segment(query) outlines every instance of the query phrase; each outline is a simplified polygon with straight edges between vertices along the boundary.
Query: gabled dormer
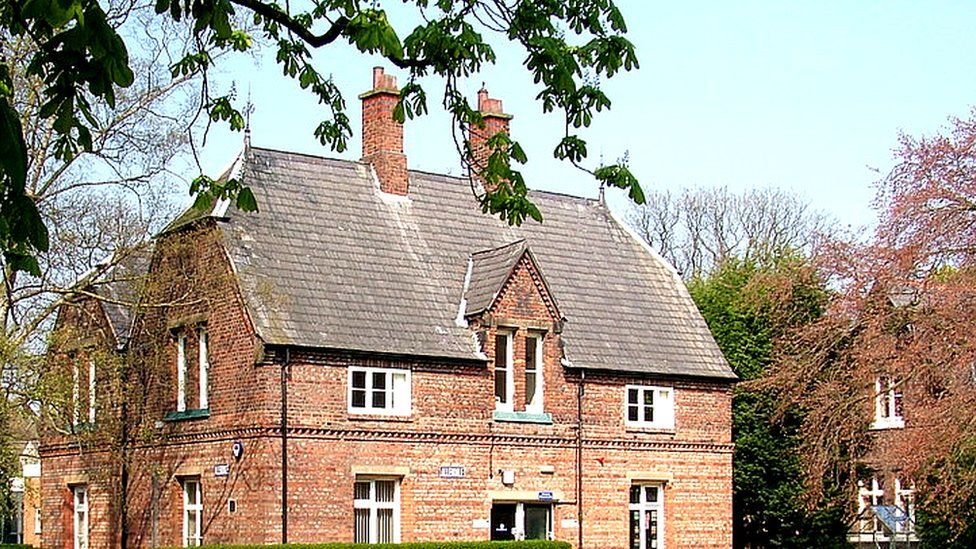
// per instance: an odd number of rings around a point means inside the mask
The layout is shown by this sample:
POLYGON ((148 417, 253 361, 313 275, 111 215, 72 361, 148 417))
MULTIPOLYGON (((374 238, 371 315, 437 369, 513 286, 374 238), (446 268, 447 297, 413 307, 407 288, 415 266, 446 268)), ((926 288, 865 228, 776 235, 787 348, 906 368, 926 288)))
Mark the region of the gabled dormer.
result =
POLYGON ((539 265, 525 240, 519 240, 503 246, 474 252, 470 255, 458 318, 479 334, 483 352, 490 358, 495 400, 494 418, 499 421, 513 421, 551 423, 552 417, 546 410, 546 382, 554 379, 560 362, 560 347, 556 340, 564 319, 539 265))

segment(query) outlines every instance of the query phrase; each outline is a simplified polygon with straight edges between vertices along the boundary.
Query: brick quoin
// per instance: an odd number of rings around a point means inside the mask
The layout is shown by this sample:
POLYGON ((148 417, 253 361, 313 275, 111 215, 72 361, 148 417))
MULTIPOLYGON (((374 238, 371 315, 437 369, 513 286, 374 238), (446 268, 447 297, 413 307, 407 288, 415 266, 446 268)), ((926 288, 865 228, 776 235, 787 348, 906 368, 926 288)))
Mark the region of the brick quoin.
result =
MULTIPOLYGON (((281 541, 282 491, 281 379, 287 361, 288 540, 292 542, 353 541, 353 485, 359 475, 400 478, 400 529, 402 541, 485 540, 493 501, 534 501, 538 492, 553 492, 553 536, 577 546, 581 500, 584 548, 627 548, 629 522, 628 491, 634 482, 658 482, 663 486, 665 547, 729 548, 732 543, 731 385, 727 381, 596 370, 584 372, 565 366, 557 295, 549 295, 543 276, 527 253, 517 262, 486 313, 466 319, 484 354, 484 361, 382 355, 368 352, 267 345, 255 334, 248 307, 223 243, 232 236, 206 217, 157 238, 145 295, 146 302, 169 304, 139 309, 125 354, 129 367, 118 398, 99 407, 107 420, 97 422, 92 443, 80 445, 76 436, 45 432, 41 444, 43 547, 72 548, 72 485, 87 484, 91 502, 90 547, 119 547, 122 520, 120 467, 123 459, 110 441, 119 439, 108 418, 126 404, 124 423, 128 430, 126 531, 130 547, 179 546, 182 542, 182 480, 198 477, 202 483, 204 543, 276 543, 281 541), (494 340, 500 330, 513 334, 514 411, 525 411, 525 335, 543 337, 544 412, 552 415, 552 423, 507 422, 494 419, 494 340), (411 373, 411 411, 406 417, 349 413, 349 368, 353 366, 406 369, 411 373), (197 329, 204 327, 209 335, 209 414, 197 419, 166 420, 176 409, 176 343, 179 333, 187 333, 188 409, 196 403, 197 329), (673 387, 676 428, 658 432, 628 427, 625 422, 625 386, 631 384, 673 387), (441 478, 440 468, 464 466, 463 478, 441 478), (577 493, 577 440, 581 441, 582 494, 577 493), (514 471, 514 485, 503 485, 501 471, 514 471), (231 455, 235 443, 244 445, 240 460, 231 455), (227 467, 228 476, 217 476, 215 466, 227 467), (576 402, 583 385, 581 418, 576 402)), ((364 158, 373 163, 386 192, 408 193, 401 134, 386 116, 394 102, 395 81, 380 70, 374 74, 374 90, 364 95, 364 158), (399 167, 384 173, 386 160, 399 167), (365 130, 367 123, 384 129, 365 130)), ((59 316, 58 330, 74 329, 90 348, 116 349, 117 341, 89 334, 107 333, 104 316, 93 300, 59 316)), ((59 367, 70 369, 68 354, 51 353, 59 367)), ((247 288, 263 297, 262 288, 247 288)))

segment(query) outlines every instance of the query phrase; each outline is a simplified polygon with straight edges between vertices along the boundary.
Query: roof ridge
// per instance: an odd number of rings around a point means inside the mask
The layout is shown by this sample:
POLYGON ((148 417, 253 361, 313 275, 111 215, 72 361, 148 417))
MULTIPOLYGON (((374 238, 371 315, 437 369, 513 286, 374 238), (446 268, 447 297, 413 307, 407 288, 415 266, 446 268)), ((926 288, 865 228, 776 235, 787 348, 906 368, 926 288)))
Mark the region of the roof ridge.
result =
POLYGON ((526 249, 529 247, 527 241, 526 237, 522 237, 508 243, 490 248, 487 248, 471 252, 471 256, 488 253, 501 250, 507 248, 512 247, 519 244, 524 244, 526 249))

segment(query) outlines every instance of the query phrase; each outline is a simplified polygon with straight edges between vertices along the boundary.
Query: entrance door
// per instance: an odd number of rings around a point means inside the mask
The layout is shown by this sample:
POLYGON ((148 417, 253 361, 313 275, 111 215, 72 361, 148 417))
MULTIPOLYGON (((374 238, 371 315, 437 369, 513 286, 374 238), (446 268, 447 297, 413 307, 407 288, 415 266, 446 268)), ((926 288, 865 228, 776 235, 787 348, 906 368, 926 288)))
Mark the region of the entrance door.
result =
POLYGON ((493 541, 501 541, 516 540, 514 530, 515 526, 517 505, 513 503, 497 503, 492 506, 490 526, 491 526, 491 534, 490 539, 493 541))
POLYGON ((524 509, 525 535, 525 539, 530 539, 545 540, 549 538, 549 533, 551 530, 551 505, 525 504, 524 509))

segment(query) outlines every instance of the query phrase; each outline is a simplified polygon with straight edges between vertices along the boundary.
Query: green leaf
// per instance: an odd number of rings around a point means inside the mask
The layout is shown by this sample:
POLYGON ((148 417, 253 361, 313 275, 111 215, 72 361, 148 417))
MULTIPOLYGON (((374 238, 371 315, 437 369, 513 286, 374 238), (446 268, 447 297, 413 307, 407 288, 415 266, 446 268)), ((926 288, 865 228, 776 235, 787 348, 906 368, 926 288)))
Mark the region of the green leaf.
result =
POLYGON ((18 114, 9 104, 5 97, 0 97, 0 171, 9 182, 8 188, 16 192, 22 192, 26 184, 27 162, 27 149, 22 132, 22 128, 18 114))
POLYGON ((258 206, 257 201, 250 187, 244 186, 239 190, 236 201, 236 205, 241 211, 250 212, 258 212, 258 206))

